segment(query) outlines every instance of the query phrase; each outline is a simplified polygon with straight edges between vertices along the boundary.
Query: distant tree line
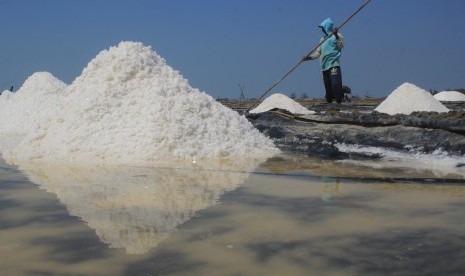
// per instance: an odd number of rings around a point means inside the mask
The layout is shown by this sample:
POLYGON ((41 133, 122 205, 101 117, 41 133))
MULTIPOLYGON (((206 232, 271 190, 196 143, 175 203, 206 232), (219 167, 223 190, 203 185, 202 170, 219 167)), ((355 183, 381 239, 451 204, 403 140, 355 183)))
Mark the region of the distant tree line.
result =
POLYGON ((307 93, 302 93, 300 97, 298 98, 296 93, 291 93, 289 97, 290 98, 294 100, 298 99, 303 100, 307 99, 309 98, 307 93))

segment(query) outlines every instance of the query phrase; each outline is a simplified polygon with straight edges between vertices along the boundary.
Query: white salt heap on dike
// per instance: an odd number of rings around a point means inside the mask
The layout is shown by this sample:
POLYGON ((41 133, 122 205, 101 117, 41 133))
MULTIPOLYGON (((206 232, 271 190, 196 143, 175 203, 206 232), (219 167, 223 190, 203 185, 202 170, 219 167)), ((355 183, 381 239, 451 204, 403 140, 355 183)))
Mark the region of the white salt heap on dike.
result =
POLYGON ((429 93, 429 92, 409 83, 404 83, 392 92, 374 111, 391 115, 400 114, 410 115, 413 112, 420 111, 444 113, 450 110, 442 104, 429 93))
POLYGON ((461 93, 457 91, 443 91, 433 96, 437 99, 437 100, 445 102, 457 102, 464 101, 465 103, 465 94, 461 93))
POLYGON ((315 112, 309 110, 303 106, 299 103, 293 100, 285 95, 279 93, 275 93, 267 98, 258 106, 250 111, 250 113, 261 113, 269 111, 277 108, 286 110, 294 114, 315 114, 315 112))
MULTIPOLYGON (((4 156, 13 160, 54 161, 92 164, 157 165, 170 161, 190 161, 204 159, 218 159, 242 157, 261 158, 270 157, 278 152, 272 141, 256 130, 245 117, 222 105, 205 93, 191 87, 179 73, 166 64, 165 60, 141 43, 129 42, 122 42, 117 46, 101 52, 86 66, 82 73, 71 85, 59 89, 60 85, 38 82, 24 94, 24 99, 13 101, 10 94, 0 101, 0 110, 8 108, 19 112, 10 111, 7 117, 14 121, 25 114, 22 107, 27 105, 29 114, 45 113, 38 121, 26 120, 29 125, 28 132, 24 133, 25 137, 17 147, 3 152, 4 156), (53 94, 54 104, 44 108, 38 103, 49 100, 47 93, 42 93, 41 99, 33 99, 37 104, 36 108, 30 106, 27 99, 39 90, 53 94), (55 97, 58 88, 60 97, 55 97)), ((15 130, 5 126, 5 114, 1 113, 4 118, 0 124, 0 130, 24 132, 27 128, 21 127, 15 130)), ((12 98, 19 98, 20 92, 12 98)))

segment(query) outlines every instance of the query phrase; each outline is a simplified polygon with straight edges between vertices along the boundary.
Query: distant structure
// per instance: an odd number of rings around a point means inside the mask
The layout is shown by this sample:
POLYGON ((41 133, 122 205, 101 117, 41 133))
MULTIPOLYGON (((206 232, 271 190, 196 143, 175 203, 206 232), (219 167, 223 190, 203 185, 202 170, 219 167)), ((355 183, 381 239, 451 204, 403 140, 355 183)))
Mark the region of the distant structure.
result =
POLYGON ((345 101, 350 102, 351 100, 351 91, 350 87, 343 85, 342 87, 343 97, 343 101, 345 101))
POLYGON ((240 91, 241 89, 241 94, 239 99, 241 102, 245 102, 246 100, 244 93, 244 87, 245 86, 238 84, 240 91))

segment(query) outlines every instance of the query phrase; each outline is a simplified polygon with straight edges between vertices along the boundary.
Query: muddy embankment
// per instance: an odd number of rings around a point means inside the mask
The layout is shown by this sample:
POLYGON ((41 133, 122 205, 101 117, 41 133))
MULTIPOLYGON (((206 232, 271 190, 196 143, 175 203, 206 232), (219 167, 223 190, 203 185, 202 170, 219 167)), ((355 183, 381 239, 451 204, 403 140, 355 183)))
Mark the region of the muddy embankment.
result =
MULTIPOLYGON (((282 110, 273 110, 269 112, 258 114, 245 114, 255 127, 274 140, 275 144, 282 150, 286 152, 303 154, 325 158, 376 158, 381 156, 381 151, 357 151, 348 153, 347 151, 341 150, 341 146, 373 147, 400 152, 413 153, 444 153, 461 156, 465 156, 465 102, 459 103, 444 103, 451 110, 449 113, 417 112, 410 115, 398 115, 392 116, 372 111, 382 100, 370 99, 343 103, 341 106, 326 105, 320 101, 306 101, 301 103, 311 110, 317 111, 315 115, 295 115, 282 110)), ((236 103, 233 109, 241 111, 240 105, 236 103)))

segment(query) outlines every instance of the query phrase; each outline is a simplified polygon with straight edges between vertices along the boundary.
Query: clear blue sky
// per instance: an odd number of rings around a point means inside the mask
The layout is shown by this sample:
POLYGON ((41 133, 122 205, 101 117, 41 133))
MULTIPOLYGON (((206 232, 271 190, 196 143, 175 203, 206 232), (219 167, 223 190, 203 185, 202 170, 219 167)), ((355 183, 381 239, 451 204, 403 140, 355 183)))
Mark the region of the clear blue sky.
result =
MULTIPOLYGON (((320 40, 321 33, 317 26, 325 17, 331 17, 337 25, 362 4, 364 0, 335 0, 329 1, 295 0, 144 0, 0 0, 0 89, 19 88, 28 76, 37 71, 47 71, 69 84, 79 75, 88 62, 102 50, 126 40, 139 41, 150 46, 189 81, 191 85, 215 97, 237 98, 241 95, 237 84, 244 85, 246 98, 257 97, 286 72, 320 40)), ((426 89, 465 88, 465 0, 374 0, 340 31, 346 39, 342 59, 343 83, 351 87, 355 96, 386 96, 402 83, 408 81, 426 89)), ((324 95, 318 61, 305 63, 273 91, 300 96, 304 93, 313 98, 320 98, 324 95)))

